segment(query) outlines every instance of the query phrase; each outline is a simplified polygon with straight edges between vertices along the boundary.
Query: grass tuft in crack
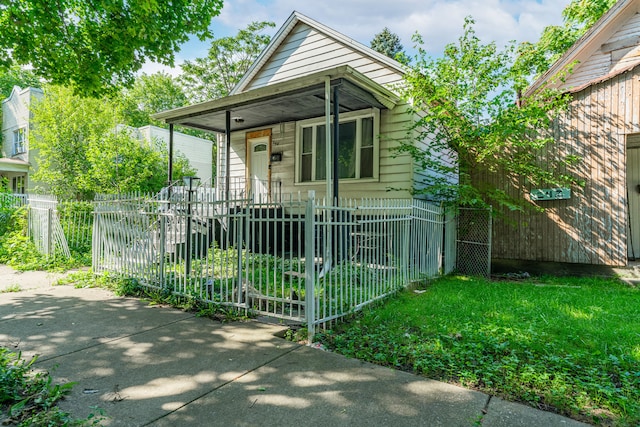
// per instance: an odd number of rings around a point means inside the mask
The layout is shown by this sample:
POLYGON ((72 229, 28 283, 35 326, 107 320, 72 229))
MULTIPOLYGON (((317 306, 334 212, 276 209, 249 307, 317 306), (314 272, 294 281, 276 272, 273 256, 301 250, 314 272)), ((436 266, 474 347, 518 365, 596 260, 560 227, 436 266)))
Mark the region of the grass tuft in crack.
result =
POLYGON ((36 358, 28 362, 21 358, 21 354, 12 352, 5 348, 0 347, 0 424, 5 425, 28 426, 85 426, 98 424, 100 420, 93 415, 81 420, 75 419, 56 405, 73 387, 74 383, 54 384, 50 375, 45 372, 37 372, 33 368, 36 358))

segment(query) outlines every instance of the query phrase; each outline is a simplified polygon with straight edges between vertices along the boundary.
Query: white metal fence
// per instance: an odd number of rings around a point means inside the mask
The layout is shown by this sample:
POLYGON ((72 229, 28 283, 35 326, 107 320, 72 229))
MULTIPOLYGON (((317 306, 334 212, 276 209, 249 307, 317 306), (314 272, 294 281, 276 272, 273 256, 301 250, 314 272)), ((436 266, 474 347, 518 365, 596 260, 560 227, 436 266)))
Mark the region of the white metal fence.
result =
POLYGON ((93 229, 93 268, 96 273, 108 271, 137 279, 140 284, 203 300, 252 310, 262 314, 307 324, 311 336, 315 329, 388 295, 412 282, 452 271, 455 266, 455 217, 445 213, 441 207, 417 200, 341 200, 338 207, 331 206, 311 193, 304 199, 300 196, 281 197, 278 203, 265 199, 239 196, 223 200, 195 191, 185 191, 180 199, 174 195, 164 200, 144 194, 96 199, 93 229))
POLYGON ((28 209, 28 233, 40 253, 51 256, 58 255, 69 257, 73 254, 89 253, 92 237, 91 232, 93 220, 93 205, 89 202, 67 201, 59 201, 55 196, 42 194, 0 194, 0 202, 12 208, 18 208, 24 206, 28 209))

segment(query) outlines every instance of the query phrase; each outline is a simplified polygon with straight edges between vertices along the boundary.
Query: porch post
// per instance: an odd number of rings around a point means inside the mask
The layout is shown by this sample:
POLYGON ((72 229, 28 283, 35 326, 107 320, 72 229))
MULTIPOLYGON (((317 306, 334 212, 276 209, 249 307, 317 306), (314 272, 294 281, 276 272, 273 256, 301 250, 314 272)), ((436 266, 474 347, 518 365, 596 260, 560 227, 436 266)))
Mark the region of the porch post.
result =
POLYGON ((333 103, 334 111, 333 115, 334 117, 333 121, 334 125, 333 134, 333 193, 334 202, 333 206, 339 206, 339 170, 338 157, 339 135, 339 91, 338 86, 335 86, 333 90, 333 103))
POLYGON ((325 165, 326 187, 326 197, 327 203, 331 204, 333 200, 332 194, 331 175, 332 170, 331 163, 332 158, 331 151, 332 144, 331 143, 331 94, 330 87, 331 85, 330 76, 327 76, 325 80, 325 165))
POLYGON ((225 172, 225 200, 229 201, 230 197, 230 157, 231 135, 231 129, 230 131, 231 123, 231 111, 227 110, 225 113, 225 127, 226 149, 226 156, 225 163, 226 161, 225 172))
POLYGON ((171 186, 173 179, 173 159, 174 137, 174 126, 172 122, 169 126, 169 135, 168 170, 168 186, 171 186))

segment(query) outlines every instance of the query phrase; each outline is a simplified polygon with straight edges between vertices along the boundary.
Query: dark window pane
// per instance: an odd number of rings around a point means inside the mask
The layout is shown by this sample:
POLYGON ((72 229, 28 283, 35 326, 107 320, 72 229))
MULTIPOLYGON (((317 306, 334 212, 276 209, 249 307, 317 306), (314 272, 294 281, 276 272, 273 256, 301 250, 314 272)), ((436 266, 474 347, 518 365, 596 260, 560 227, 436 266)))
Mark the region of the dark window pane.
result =
POLYGON ((302 153, 311 153, 312 151, 312 136, 313 128, 311 127, 306 127, 308 128, 303 128, 302 133, 302 153))
POLYGON ((364 147, 369 146, 373 146, 373 117, 362 118, 362 142, 361 146, 364 147))
POLYGON ((339 178, 355 178, 356 164, 356 121, 352 121, 350 122, 341 123, 339 129, 340 130, 338 152, 339 178))
POLYGON ((300 177, 301 182, 308 182, 312 180, 312 154, 303 154, 301 158, 301 179, 300 177))
POLYGON ((360 178, 373 178, 373 147, 364 147, 361 149, 360 170, 360 178))
POLYGON ((325 125, 320 125, 316 127, 316 173, 315 180, 322 180, 326 179, 326 144, 325 125))

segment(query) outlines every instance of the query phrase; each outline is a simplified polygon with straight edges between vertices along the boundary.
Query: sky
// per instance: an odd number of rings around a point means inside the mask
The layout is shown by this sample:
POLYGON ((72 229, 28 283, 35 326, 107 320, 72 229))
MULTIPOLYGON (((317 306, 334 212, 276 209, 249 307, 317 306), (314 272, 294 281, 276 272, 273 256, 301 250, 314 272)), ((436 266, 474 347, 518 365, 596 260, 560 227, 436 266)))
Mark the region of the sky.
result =
MULTIPOLYGON (((367 46, 376 34, 386 27, 399 36, 406 51, 411 52, 413 46, 411 36, 417 32, 422 35, 428 53, 435 57, 440 55, 445 45, 456 41, 461 34, 465 16, 472 16, 476 23, 474 27, 477 35, 485 43, 494 41, 501 47, 511 40, 536 42, 545 26, 562 23, 561 12, 571 0, 310 0, 226 0, 220 14, 212 20, 211 29, 216 38, 233 35, 253 21, 273 21, 277 25, 269 33, 274 34, 290 15, 295 10, 367 46)), ((182 46, 176 57, 176 66, 184 61, 206 56, 209 43, 194 39, 182 46)), ((155 64, 146 64, 142 71, 148 73, 162 70, 174 75, 179 74, 179 66, 172 70, 155 64)))

